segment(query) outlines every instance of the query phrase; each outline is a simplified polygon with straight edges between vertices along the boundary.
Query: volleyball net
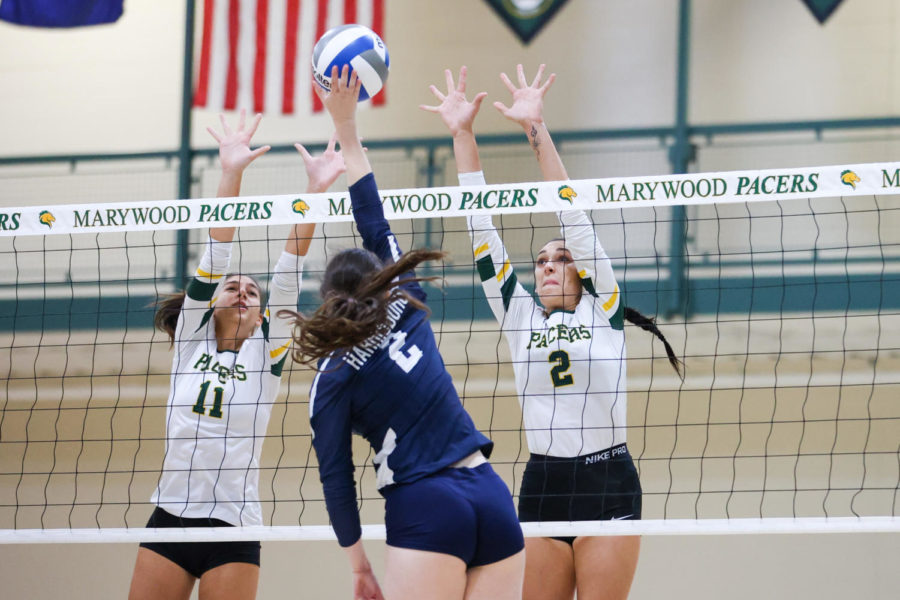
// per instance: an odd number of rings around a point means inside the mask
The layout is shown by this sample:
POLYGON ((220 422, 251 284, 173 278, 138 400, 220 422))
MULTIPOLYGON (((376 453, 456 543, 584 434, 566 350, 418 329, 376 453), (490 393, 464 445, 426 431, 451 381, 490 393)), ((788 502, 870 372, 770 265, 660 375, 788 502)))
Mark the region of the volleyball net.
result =
MULTIPOLYGON (((558 210, 586 209, 613 264, 625 303, 659 319, 660 327, 686 365, 683 381, 669 366, 655 337, 627 324, 628 441, 643 487, 643 521, 524 524, 525 535, 588 535, 845 531, 900 531, 900 345, 900 162, 811 168, 382 191, 385 211, 403 249, 427 245, 450 252, 445 263, 424 267, 419 274, 440 276, 440 284, 426 284, 433 324, 445 363, 476 426, 496 443, 491 463, 517 496, 528 453, 508 349, 481 290, 464 216, 491 213, 522 283, 531 291, 534 254, 559 233, 558 210)), ((332 538, 309 431, 308 396, 313 372, 296 364, 286 368, 260 458, 259 491, 266 526, 224 530, 157 531, 144 529, 164 460, 166 408, 172 356, 167 337, 153 330, 154 301, 183 287, 175 275, 182 254, 191 273, 210 226, 238 226, 231 270, 268 280, 292 222, 320 222, 304 271, 300 311, 314 311, 323 266, 336 251, 359 244, 346 190, 330 193, 146 202, 32 206, 0 210, 0 542, 115 541, 241 539, 319 539, 332 538), (188 230, 187 246, 179 244, 177 231, 188 230)), ((365 538, 384 537, 382 500, 376 489, 372 455, 362 439, 354 439, 354 460, 365 538)))

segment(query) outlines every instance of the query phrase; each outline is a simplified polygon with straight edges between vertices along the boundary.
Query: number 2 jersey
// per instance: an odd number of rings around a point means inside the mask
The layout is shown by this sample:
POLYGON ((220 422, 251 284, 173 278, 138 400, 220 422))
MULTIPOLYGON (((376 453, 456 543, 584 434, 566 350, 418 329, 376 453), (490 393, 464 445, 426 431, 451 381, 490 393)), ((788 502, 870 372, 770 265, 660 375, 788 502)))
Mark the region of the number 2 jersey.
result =
MULTIPOLYGON (((351 443, 352 433, 357 433, 368 441, 375 453, 377 488, 382 491, 388 486, 413 482, 439 471, 479 450, 489 456, 493 443, 478 431, 462 405, 439 352, 427 314, 404 299, 393 300, 388 309, 388 326, 358 346, 337 352, 320 361, 310 394, 310 417, 328 513, 340 545, 345 547, 357 542, 361 533, 357 504, 351 443)), ((371 173, 350 186, 350 193, 354 216, 366 249, 373 251, 386 265, 400 258, 400 250, 385 218, 374 177, 371 173)), ((423 303, 427 295, 416 281, 402 283, 402 290, 423 303)))
POLYGON ((282 371, 291 343, 291 322, 276 316, 280 309, 296 310, 303 258, 284 251, 275 266, 262 325, 236 351, 218 351, 213 314, 218 286, 225 278, 230 260, 231 244, 209 241, 194 278, 187 287, 185 301, 177 324, 166 418, 166 451, 160 481, 150 501, 171 514, 189 518, 217 518, 236 526, 263 524, 258 491, 259 460, 273 404, 278 393, 282 371))
MULTIPOLYGON (((583 294, 574 312, 556 310, 548 315, 520 283, 489 215, 478 215, 467 218, 478 273, 487 299, 509 345, 529 449, 532 453, 558 457, 576 457, 613 447, 626 441, 626 358, 623 313, 624 309, 610 261, 596 237, 592 222, 582 210, 559 212, 563 240, 574 260, 583 288, 583 294)), ((484 185, 482 172, 460 174, 461 185, 484 185)))

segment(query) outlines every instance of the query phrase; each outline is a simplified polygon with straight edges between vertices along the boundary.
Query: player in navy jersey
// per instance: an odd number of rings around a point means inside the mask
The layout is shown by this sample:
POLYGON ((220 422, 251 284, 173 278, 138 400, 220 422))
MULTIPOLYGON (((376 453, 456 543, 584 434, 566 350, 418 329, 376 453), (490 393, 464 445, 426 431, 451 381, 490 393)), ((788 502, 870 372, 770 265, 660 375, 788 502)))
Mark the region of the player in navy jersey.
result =
POLYGON ((320 291, 324 304, 309 318, 297 314, 294 357, 301 363, 317 362, 317 373, 310 391, 311 425, 328 512, 340 545, 347 550, 353 574, 354 598, 376 599, 384 597, 362 547, 351 451, 351 434, 359 433, 371 444, 375 457, 377 485, 386 502, 385 517, 387 540, 384 598, 520 599, 524 564, 524 543, 509 490, 487 461, 493 443, 479 432, 464 409, 438 351, 425 304, 426 295, 412 269, 419 263, 441 257, 443 253, 418 250, 402 253, 385 217, 372 171, 357 135, 355 118, 360 83, 345 67, 340 74, 333 70, 330 94, 316 89, 334 122, 346 163, 353 214, 365 248, 344 250, 329 261, 320 291))
MULTIPOLYGON (((279 310, 297 305, 303 260, 315 228, 312 224, 294 224, 274 268, 267 304, 259 282, 245 274, 228 274, 234 228, 211 228, 203 256, 186 291, 163 300, 155 318, 157 327, 168 334, 175 348, 166 417, 166 450, 162 472, 151 501, 156 506, 147 527, 196 527, 262 525, 258 493, 259 456, 291 341, 290 320, 273 316, 279 310)), ((256 596, 260 559, 259 541, 186 543, 143 543, 139 549, 129 595, 131 600, 156 598, 187 599, 199 578, 199 598, 250 600, 256 596)), ((238 196, 244 168, 269 149, 268 145, 251 151, 249 144, 261 118, 257 116, 248 127, 242 111, 238 127, 233 131, 222 118, 223 133, 209 130, 218 143, 222 175, 217 193, 220 198, 238 196)), ((309 192, 324 192, 345 169, 333 140, 324 154, 314 158, 301 146, 297 145, 306 166, 309 192)))
MULTIPOLYGON (((520 521, 567 521, 641 518, 641 491, 636 469, 625 445, 626 387, 624 320, 631 321, 661 338, 672 364, 680 373, 678 359, 652 320, 623 304, 609 258, 596 238, 592 222, 582 210, 559 212, 563 238, 549 241, 539 252, 534 267, 537 301, 520 285, 489 215, 477 215, 467 219, 478 271, 490 305, 508 341, 531 455, 523 477, 518 506, 520 521)), ((578 600, 626 598, 637 566, 640 540, 635 536, 581 538, 527 538, 524 599, 571 599, 577 590, 578 600)), ((563 181, 569 178, 543 121, 543 98, 556 76, 552 75, 542 84, 543 64, 530 86, 519 64, 517 88, 504 73, 500 77, 513 96, 513 105, 493 104, 505 116, 522 126, 536 155, 545 181, 563 181)), ((474 119, 486 94, 481 92, 468 102, 465 93, 465 67, 461 69, 457 85, 446 70, 447 94, 430 86, 440 105, 421 108, 439 114, 451 132, 461 185, 485 184, 473 130, 474 119)))

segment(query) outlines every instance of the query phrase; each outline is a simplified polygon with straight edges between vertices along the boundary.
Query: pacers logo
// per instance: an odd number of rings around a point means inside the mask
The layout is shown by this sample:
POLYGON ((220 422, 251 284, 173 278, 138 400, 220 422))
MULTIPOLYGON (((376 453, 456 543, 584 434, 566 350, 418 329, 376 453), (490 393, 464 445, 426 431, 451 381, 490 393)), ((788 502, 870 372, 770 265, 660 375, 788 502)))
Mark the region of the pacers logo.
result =
POLYGON ((860 177, 852 170, 846 170, 841 173, 841 182, 845 185, 852 187, 855 191, 856 187, 856 183, 861 181, 860 177))
POLYGON ((300 215, 305 217, 306 213, 310 208, 308 204, 302 199, 298 198, 292 202, 292 210, 300 215))
POLYGON ((577 197, 577 194, 574 189, 567 185, 562 185, 558 190, 558 194, 559 198, 573 204, 573 198, 577 197))
POLYGON ((44 225, 45 225, 49 228, 52 228, 53 224, 56 220, 54 216, 48 211, 43 211, 39 213, 39 222, 44 225))

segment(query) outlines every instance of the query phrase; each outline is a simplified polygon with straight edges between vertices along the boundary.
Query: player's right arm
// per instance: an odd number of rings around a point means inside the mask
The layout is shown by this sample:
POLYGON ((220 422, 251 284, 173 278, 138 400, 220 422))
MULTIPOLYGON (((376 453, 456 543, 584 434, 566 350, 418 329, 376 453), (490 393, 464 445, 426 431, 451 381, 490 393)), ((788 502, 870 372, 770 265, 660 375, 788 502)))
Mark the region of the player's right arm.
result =
MULTIPOLYGON (((337 67, 333 67, 331 92, 326 93, 316 85, 315 89, 332 118, 337 138, 340 143, 347 171, 347 177, 354 219, 363 241, 364 247, 375 254, 386 264, 399 260, 402 252, 385 216, 374 175, 358 134, 356 123, 359 90, 361 85, 355 72, 350 72, 346 64, 338 76, 337 67)), ((422 302, 426 299, 425 292, 417 282, 409 282, 403 286, 406 292, 422 302)), ((415 274, 411 271, 402 275, 401 279, 413 279, 415 274)))
MULTIPOLYGON (((195 338, 210 318, 216 289, 228 271, 235 228, 211 228, 201 259, 192 279, 187 285, 185 298, 175 336, 176 342, 195 338)), ((263 146, 251 151, 249 143, 261 120, 261 115, 256 115, 248 127, 245 111, 241 111, 237 129, 232 129, 221 114, 222 133, 210 127, 208 131, 219 145, 219 156, 222 173, 217 191, 217 197, 237 197, 240 193, 243 171, 254 160, 269 150, 270 146, 263 146)))

